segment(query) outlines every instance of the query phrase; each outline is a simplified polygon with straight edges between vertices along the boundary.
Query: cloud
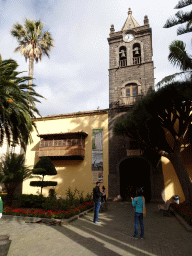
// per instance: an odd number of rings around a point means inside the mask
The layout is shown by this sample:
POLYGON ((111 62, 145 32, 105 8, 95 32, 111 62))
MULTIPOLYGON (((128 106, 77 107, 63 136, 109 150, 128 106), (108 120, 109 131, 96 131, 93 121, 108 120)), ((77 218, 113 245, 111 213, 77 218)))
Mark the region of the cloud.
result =
POLYGON ((18 71, 28 71, 28 62, 26 63, 24 57, 13 51, 17 46, 17 41, 10 35, 10 31, 13 25, 17 22, 24 24, 25 17, 32 19, 41 19, 45 25, 45 29, 50 31, 54 39, 54 47, 50 53, 50 59, 44 56, 41 62, 34 65, 34 82, 37 86, 37 92, 43 95, 48 100, 42 100, 42 104, 38 104, 38 108, 43 116, 52 114, 73 112, 80 111, 95 110, 99 105, 100 109, 109 107, 109 83, 108 79, 109 57, 109 46, 107 40, 109 36, 111 23, 115 25, 115 31, 120 31, 127 17, 128 8, 131 7, 133 12, 133 16, 142 27, 144 16, 148 15, 150 25, 152 29, 153 57, 155 70, 156 83, 165 76, 176 72, 177 71, 167 60, 169 44, 176 39, 180 39, 185 41, 190 45, 189 35, 185 35, 181 37, 176 37, 176 28, 164 29, 162 28, 167 19, 175 14, 175 0, 166 1, 164 0, 157 2, 149 0, 144 1, 140 0, 133 2, 132 1, 130 7, 128 2, 124 0, 120 1, 116 0, 90 0, 82 1, 72 0, 68 1, 52 0, 43 0, 39 1, 35 0, 0 0, 0 51, 3 59, 12 58, 18 62, 19 66, 18 71))

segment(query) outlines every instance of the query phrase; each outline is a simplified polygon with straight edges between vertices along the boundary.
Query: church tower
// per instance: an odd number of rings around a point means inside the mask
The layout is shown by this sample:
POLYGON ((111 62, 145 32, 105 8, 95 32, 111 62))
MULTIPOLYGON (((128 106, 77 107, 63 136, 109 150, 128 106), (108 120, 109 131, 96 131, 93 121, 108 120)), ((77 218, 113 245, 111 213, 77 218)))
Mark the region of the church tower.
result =
POLYGON ((139 98, 146 94, 149 90, 154 88, 154 68, 152 58, 152 31, 149 25, 149 21, 147 16, 144 17, 144 25, 140 26, 134 18, 133 18, 131 9, 129 7, 128 16, 121 30, 122 31, 115 32, 114 25, 111 25, 110 32, 110 37, 108 38, 109 48, 109 108, 114 107, 118 105, 131 105, 139 98))
POLYGON ((144 23, 141 27, 133 17, 130 7, 128 11, 128 16, 121 30, 122 31, 115 32, 114 25, 111 25, 109 39, 108 37, 109 49, 109 129, 109 169, 108 184, 109 198, 114 199, 120 196, 126 200, 126 198, 130 197, 130 188, 145 187, 145 194, 147 201, 160 201, 160 192, 163 185, 162 173, 160 171, 155 177, 152 168, 143 156, 141 151, 138 149, 136 144, 127 137, 114 135, 113 130, 114 123, 132 110, 133 104, 149 92, 149 91, 154 89, 154 68, 152 58, 153 53, 152 48, 152 31, 149 25, 149 21, 147 16, 144 16, 144 23), (159 183, 159 187, 155 186, 157 178, 159 183), (143 171, 139 173, 139 169, 143 171), (138 176, 140 176, 140 180, 138 180, 138 176), (137 179, 138 183, 134 183, 137 179))

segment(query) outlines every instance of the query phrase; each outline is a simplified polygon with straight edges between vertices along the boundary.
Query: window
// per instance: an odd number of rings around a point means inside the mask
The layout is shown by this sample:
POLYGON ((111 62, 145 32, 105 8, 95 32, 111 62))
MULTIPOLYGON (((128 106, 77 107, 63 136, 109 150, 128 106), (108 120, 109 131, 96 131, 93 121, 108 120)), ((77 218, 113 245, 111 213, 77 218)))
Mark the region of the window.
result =
POLYGON ((119 49, 119 66, 122 67, 127 66, 127 50, 125 46, 121 46, 119 49))
POLYGON ((139 43, 135 43, 133 46, 133 51, 132 49, 133 55, 133 64, 136 65, 141 63, 141 48, 139 43))
POLYGON ((138 95, 138 87, 136 83, 132 83, 134 84, 129 84, 125 86, 125 105, 133 104, 137 99, 138 95))
POLYGON ((130 88, 128 88, 130 87, 126 88, 126 97, 129 98, 130 96, 130 88))
POLYGON ((44 147, 44 141, 40 141, 40 143, 39 147, 44 147))

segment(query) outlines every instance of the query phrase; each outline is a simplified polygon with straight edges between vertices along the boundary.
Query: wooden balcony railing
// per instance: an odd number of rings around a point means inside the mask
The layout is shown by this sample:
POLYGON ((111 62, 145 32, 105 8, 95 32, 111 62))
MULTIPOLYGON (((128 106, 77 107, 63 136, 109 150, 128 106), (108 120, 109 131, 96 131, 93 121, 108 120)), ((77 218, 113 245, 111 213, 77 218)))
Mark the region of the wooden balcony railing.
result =
POLYGON ((53 157, 57 157, 65 159, 71 157, 74 159, 84 159, 85 153, 85 140, 83 139, 65 139, 61 140, 48 140, 40 141, 39 150, 38 156, 41 157, 46 156, 53 157))
POLYGON ((84 158, 85 154, 85 149, 81 147, 77 146, 73 146, 71 147, 61 147, 57 148, 57 149, 53 147, 45 148, 40 148, 39 151, 39 157, 47 156, 52 157, 77 157, 84 158))

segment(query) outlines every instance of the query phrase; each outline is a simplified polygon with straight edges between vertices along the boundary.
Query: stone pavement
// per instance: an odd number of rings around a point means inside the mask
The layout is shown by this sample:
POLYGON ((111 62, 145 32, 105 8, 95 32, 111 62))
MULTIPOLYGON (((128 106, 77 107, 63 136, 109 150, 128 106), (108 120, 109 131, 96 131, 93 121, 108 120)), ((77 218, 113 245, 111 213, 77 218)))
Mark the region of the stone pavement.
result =
POLYGON ((26 223, 24 218, 1 217, 0 222, 0 235, 9 234, 12 241, 9 251, 8 256, 67 256, 91 256, 95 255, 102 256, 121 256, 119 255, 132 256, 169 256, 176 255, 188 256, 192 255, 192 233, 187 231, 176 219, 175 217, 161 216, 157 209, 157 204, 147 204, 147 216, 144 220, 145 232, 145 239, 140 239, 136 240, 132 237, 134 229, 133 212, 131 203, 127 202, 118 202, 114 203, 107 203, 108 207, 107 211, 100 213, 99 218, 102 222, 99 226, 92 222, 93 216, 93 211, 86 215, 67 225, 61 226, 48 226, 45 224, 34 224, 26 223))

